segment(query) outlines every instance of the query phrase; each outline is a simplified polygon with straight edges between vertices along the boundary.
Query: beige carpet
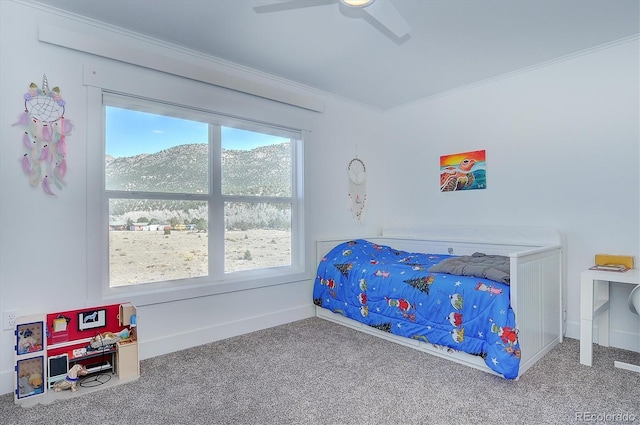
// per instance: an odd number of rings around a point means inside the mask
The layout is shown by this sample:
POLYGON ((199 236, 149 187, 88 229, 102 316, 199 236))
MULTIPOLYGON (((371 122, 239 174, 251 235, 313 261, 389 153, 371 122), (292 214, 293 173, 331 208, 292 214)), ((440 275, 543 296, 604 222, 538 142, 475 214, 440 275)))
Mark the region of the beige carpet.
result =
POLYGON ((640 354, 617 349, 594 346, 594 367, 579 365, 579 341, 568 338, 533 367, 519 381, 510 381, 472 369, 316 318, 311 318, 289 324, 146 360, 141 363, 141 378, 137 381, 44 406, 25 408, 14 405, 10 394, 0 397, 0 423, 5 424, 272 424, 557 424, 586 422, 597 423, 640 423, 640 374, 614 368, 613 361, 620 360, 640 364, 640 354))

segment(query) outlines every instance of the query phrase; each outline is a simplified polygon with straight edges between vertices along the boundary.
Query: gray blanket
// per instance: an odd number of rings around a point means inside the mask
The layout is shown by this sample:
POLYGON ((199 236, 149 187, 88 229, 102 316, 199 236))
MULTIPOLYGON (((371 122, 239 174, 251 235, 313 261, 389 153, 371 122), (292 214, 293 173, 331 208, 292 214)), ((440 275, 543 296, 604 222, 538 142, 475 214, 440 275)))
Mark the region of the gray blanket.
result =
POLYGON ((510 260, 508 256, 492 255, 487 255, 483 253, 477 252, 469 256, 462 256, 446 259, 428 269, 429 272, 436 272, 484 278, 507 284, 510 284, 510 260))

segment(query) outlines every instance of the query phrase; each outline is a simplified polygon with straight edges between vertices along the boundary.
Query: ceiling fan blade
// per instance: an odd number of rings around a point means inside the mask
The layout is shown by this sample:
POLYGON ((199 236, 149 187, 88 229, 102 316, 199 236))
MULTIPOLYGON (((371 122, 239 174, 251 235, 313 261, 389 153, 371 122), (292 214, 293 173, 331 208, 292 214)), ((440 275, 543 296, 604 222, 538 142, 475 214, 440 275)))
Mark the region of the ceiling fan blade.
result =
POLYGON ((265 5, 257 6, 253 8, 256 13, 267 13, 284 11, 310 7, 320 6, 335 3, 339 0, 287 0, 265 5))
POLYGON ((369 14, 373 18, 399 38, 401 38, 408 34, 411 29, 409 25, 393 5, 387 0, 375 0, 370 5, 363 7, 363 10, 369 14))

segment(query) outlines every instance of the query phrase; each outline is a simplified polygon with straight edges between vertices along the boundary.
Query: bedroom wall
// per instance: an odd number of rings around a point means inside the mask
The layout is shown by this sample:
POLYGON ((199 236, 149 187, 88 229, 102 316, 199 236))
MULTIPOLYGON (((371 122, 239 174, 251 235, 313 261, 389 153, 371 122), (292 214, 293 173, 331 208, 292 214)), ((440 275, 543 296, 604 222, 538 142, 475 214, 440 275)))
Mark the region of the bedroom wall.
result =
MULTIPOLYGON (((565 58, 505 77, 398 108, 385 115, 387 138, 393 141, 386 151, 388 173, 395 177, 386 193, 385 224, 419 225, 425 223, 497 224, 556 227, 565 235, 565 278, 567 289, 567 336, 579 339, 579 296, 580 272, 592 265, 596 253, 618 253, 634 255, 640 261, 639 170, 639 43, 637 37, 565 58), (487 189, 452 193, 439 193, 439 159, 440 155, 486 149, 487 189)), ((640 320, 627 309, 627 298, 633 286, 624 284, 611 284, 611 345, 640 352, 640 320)))
MULTIPOLYGON (((87 233, 87 196, 86 95, 82 80, 83 66, 97 64, 126 71, 131 66, 79 52, 38 42, 38 25, 55 23, 59 29, 74 30, 87 24, 19 3, 0 1, 0 93, 0 221, 3 225, 0 238, 0 311, 17 310, 19 316, 87 307, 87 281, 95 277, 87 267, 86 247, 95 241, 87 233), (68 185, 53 198, 30 186, 20 167, 22 128, 12 126, 23 110, 23 96, 32 81, 41 84, 43 74, 47 75, 51 87, 59 86, 67 106, 66 117, 75 123, 75 131, 68 138, 68 185)), ((288 90, 320 99, 325 105, 324 113, 314 114, 312 132, 305 141, 305 220, 309 279, 251 290, 138 307, 138 317, 141 359, 303 318, 312 315, 311 286, 315 263, 315 240, 321 237, 346 235, 377 234, 380 230, 383 212, 381 175, 370 176, 370 203, 366 224, 356 225, 347 209, 347 189, 346 166, 357 150, 369 167, 379 168, 380 160, 375 153, 381 151, 380 113, 349 103, 286 82, 288 90)), ((0 394, 11 392, 13 387, 13 347, 15 340, 11 331, 0 330, 0 394)), ((253 82, 281 87, 283 82, 254 73, 253 82)), ((209 64, 213 69, 236 72, 233 68, 216 61, 209 64)), ((138 39, 129 39, 128 46, 147 47, 138 39)))
MULTIPOLYGON (((377 235, 384 226, 433 224, 450 222, 554 226, 566 232, 569 336, 578 338, 578 276, 598 251, 638 254, 639 227, 638 124, 638 40, 567 59, 514 76, 412 104, 385 114, 294 85, 288 89, 320 98, 326 106, 323 113, 314 115, 313 130, 305 142, 305 208, 307 260, 313 262, 317 238, 377 235), (475 149, 488 149, 488 190, 440 195, 437 189, 439 155, 475 149), (347 164, 356 154, 366 163, 368 195, 364 224, 355 224, 347 208, 347 164), (614 194, 606 199, 593 193, 613 190, 614 194)), ((4 223, 0 239, 0 311, 17 310, 20 315, 79 308, 87 304, 86 283, 92 272, 87 269, 86 246, 93 241, 87 233, 86 154, 86 101, 82 78, 82 65, 98 62, 127 69, 126 65, 38 42, 38 25, 44 24, 73 29, 79 22, 19 3, 0 1, 0 93, 0 223, 4 223), (67 105, 67 116, 77 127, 68 140, 68 186, 55 199, 44 196, 40 190, 29 186, 20 168, 21 129, 11 126, 22 111, 22 97, 31 81, 39 83, 46 73, 51 84, 60 86, 67 105)), ((252 290, 139 307, 141 359, 290 321, 311 315, 311 265, 308 280, 252 290)), ((639 347, 638 320, 626 310, 627 287, 613 286, 612 345, 639 347)), ((13 333, 0 330, 0 394, 12 391, 13 333)), ((255 81, 269 85, 269 79, 256 73, 255 81)), ((225 68, 218 61, 211 68, 225 68)))

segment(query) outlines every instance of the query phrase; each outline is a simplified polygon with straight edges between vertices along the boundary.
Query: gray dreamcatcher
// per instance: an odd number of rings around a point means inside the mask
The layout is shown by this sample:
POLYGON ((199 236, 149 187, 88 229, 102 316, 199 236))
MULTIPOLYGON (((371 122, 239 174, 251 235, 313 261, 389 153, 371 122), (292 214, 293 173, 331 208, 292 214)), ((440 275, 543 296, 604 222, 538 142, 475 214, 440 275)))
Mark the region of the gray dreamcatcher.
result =
POLYGON ((358 223, 363 223, 363 215, 366 202, 366 167, 362 160, 356 157, 350 161, 347 168, 347 172, 349 181, 349 190, 348 194, 349 200, 349 207, 352 213, 354 220, 358 223))

